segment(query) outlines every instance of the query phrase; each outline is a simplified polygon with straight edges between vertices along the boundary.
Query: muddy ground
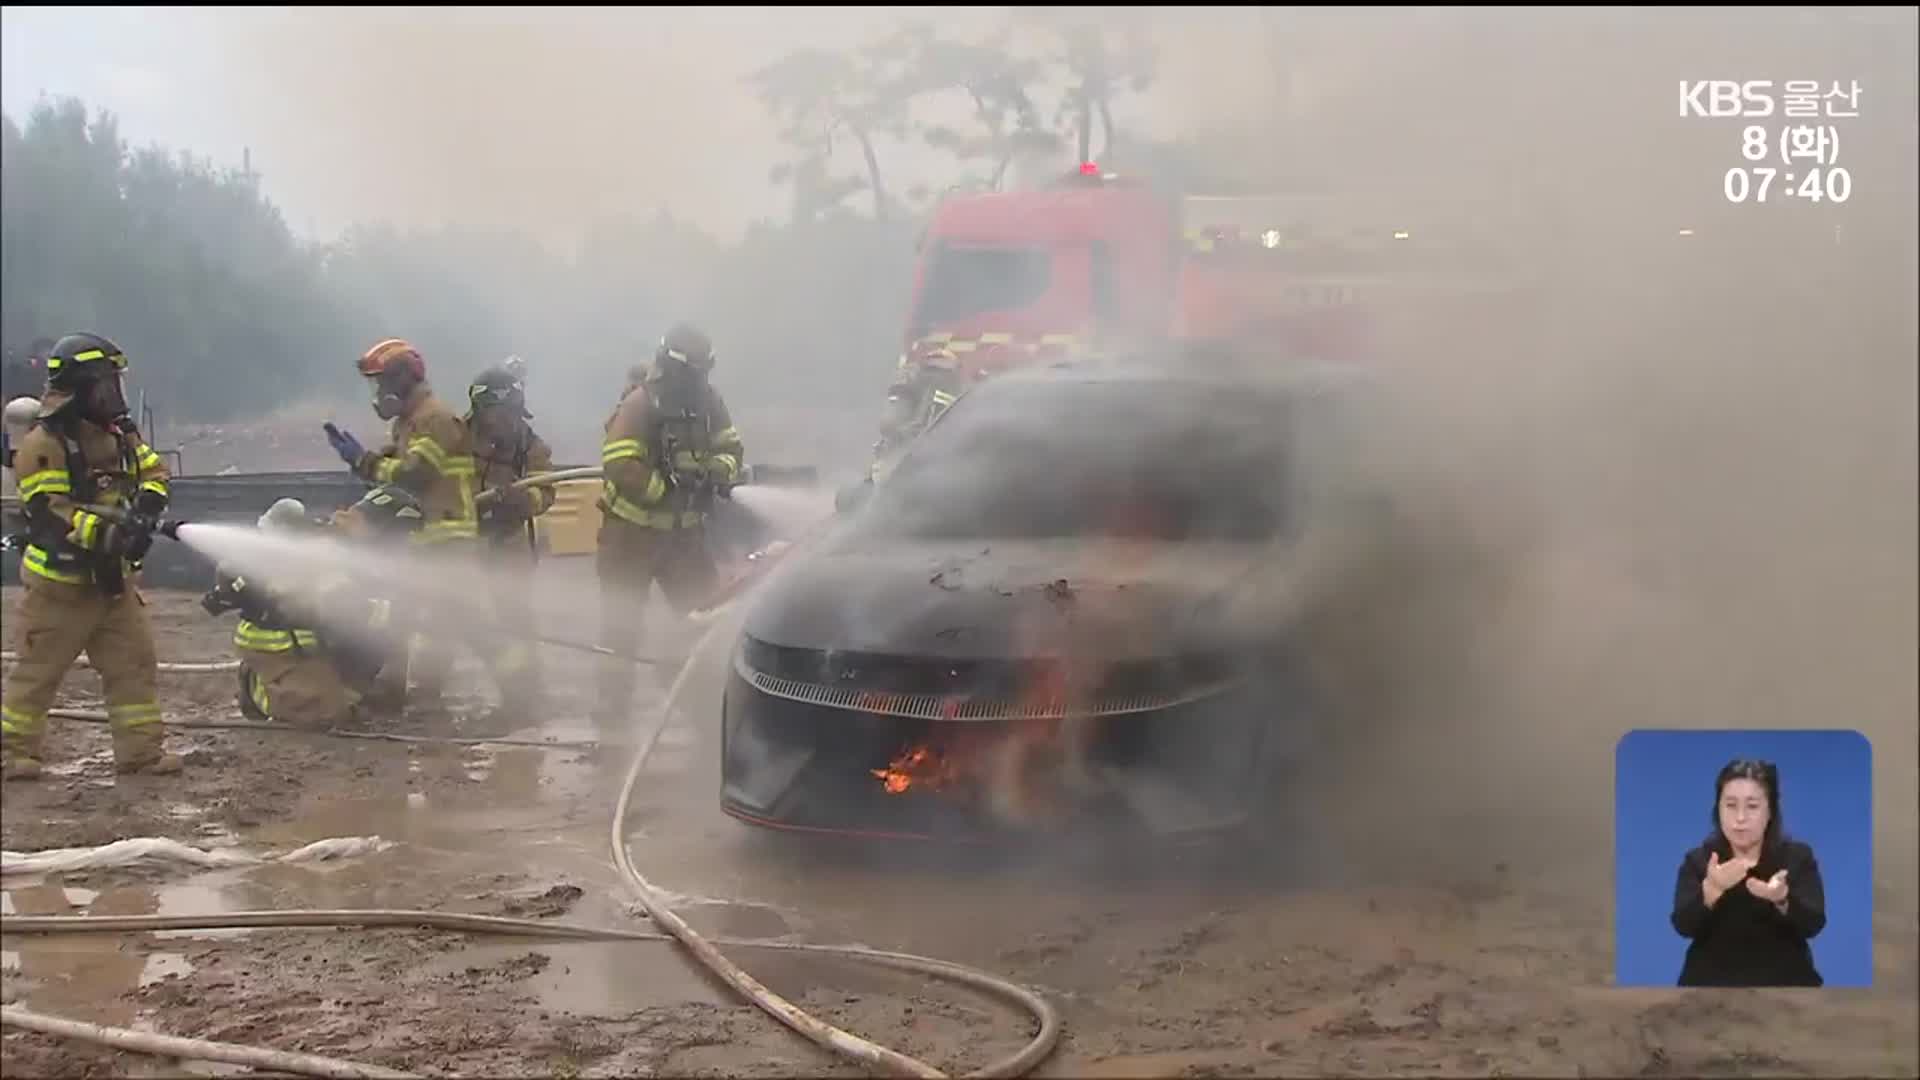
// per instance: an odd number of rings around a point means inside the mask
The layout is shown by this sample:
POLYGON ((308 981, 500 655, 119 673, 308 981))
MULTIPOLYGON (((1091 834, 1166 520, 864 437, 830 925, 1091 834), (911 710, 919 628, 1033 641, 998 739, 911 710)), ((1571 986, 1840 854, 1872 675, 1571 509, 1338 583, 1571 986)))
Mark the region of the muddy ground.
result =
MULTIPOLYGON (((1144 852, 1126 867, 1063 859, 879 853, 755 834, 717 812, 711 746, 697 723, 672 726, 642 782, 630 828, 633 858, 699 928, 716 933, 901 949, 976 965, 1040 989, 1062 1010, 1067 1035, 1040 1075, 1913 1075, 1917 1068, 1914 888, 1904 867, 1882 860, 1874 990, 1690 993, 1613 988, 1608 828, 1565 842, 1511 845, 1489 830, 1475 857, 1387 866, 1351 859, 1343 873, 1293 860, 1221 859, 1218 852, 1144 852)), ((391 849, 338 862, 199 871, 172 866, 5 878, 7 914, 140 914, 306 907, 427 908, 638 926, 607 851, 608 816, 627 756, 578 750, 407 744, 285 733, 175 729, 191 766, 179 778, 114 777, 102 727, 55 721, 48 779, 6 786, 0 840, 15 852, 150 836, 275 853, 324 837, 380 835, 391 849)), ((5 939, 5 995, 38 1010, 97 1022, 330 1055, 430 1074, 543 1076, 855 1074, 704 978, 666 944, 557 944, 409 930, 287 930, 5 939)), ((839 960, 739 951, 733 954, 766 983, 831 1021, 957 1073, 1013 1051, 1028 1034, 1024 1019, 973 993, 839 960)), ((216 1069, 117 1053, 10 1030, 0 1040, 0 1070, 8 1076, 140 1076, 216 1069)), ((206 618, 189 594, 150 595, 164 660, 223 659, 231 621, 206 618)), ((163 675, 164 708, 176 721, 232 716, 232 675, 163 675)), ((556 693, 551 715, 515 734, 589 740, 578 666, 564 653, 547 653, 556 693)), ((97 704, 98 680, 81 672, 65 690, 70 705, 97 704)))

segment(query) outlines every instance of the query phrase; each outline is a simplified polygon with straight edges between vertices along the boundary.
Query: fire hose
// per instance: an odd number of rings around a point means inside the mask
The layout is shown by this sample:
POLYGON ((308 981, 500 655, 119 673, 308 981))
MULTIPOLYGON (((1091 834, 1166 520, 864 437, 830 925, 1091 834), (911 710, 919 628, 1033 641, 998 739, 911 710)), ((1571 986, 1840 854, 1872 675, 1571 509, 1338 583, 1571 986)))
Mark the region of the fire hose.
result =
MULTIPOLYGON (((970 1075, 985 1077, 1022 1077, 1056 1049, 1063 1025, 1057 1012, 1041 995, 995 975, 948 961, 851 945, 822 945, 701 937, 667 906, 630 860, 624 826, 638 777, 688 684, 698 658, 723 624, 715 621, 701 637, 674 680, 650 730, 634 756, 612 814, 609 836, 615 863, 652 921, 666 930, 667 935, 428 911, 322 910, 234 912, 215 916, 0 917, 0 933, 133 932, 160 930, 311 926, 405 926, 581 939, 676 941, 706 968, 776 1020, 822 1048, 865 1067, 897 1075, 938 1078, 946 1075, 925 1063, 825 1023, 770 990, 722 954, 716 946, 778 950, 842 956, 967 985, 1025 1010, 1035 1021, 1038 1029, 1022 1049, 970 1075)), ((0 1007, 0 1024, 142 1052, 262 1066, 313 1076, 371 1078, 407 1077, 411 1075, 342 1060, 83 1024, 7 1005, 0 1007)))

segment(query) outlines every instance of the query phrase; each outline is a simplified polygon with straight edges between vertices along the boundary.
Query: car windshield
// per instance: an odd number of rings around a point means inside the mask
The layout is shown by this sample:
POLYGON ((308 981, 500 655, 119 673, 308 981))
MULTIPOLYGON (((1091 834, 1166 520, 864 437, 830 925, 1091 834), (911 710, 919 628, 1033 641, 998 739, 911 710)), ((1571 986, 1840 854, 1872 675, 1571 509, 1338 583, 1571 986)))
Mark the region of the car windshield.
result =
POLYGON ((1051 252, 1042 248, 1008 248, 958 247, 943 240, 935 245, 930 257, 923 292, 913 321, 915 337, 933 328, 993 312, 1022 309, 1046 294, 1052 279, 1051 252))
POLYGON ((974 391, 920 438, 875 494, 859 527, 864 535, 913 540, 1040 539, 1123 537, 1169 541, 1257 541, 1273 537, 1284 525, 1284 415, 1274 397, 1223 386, 1197 386, 1170 380, 1106 381, 1077 380, 990 383, 974 391))

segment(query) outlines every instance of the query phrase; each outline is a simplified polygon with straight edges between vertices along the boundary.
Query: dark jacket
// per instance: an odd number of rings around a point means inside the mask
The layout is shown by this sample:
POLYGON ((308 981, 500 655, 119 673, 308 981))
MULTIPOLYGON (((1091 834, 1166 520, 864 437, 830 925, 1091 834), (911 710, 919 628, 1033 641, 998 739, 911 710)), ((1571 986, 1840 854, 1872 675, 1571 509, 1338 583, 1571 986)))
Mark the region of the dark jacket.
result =
POLYGON ((1671 922, 1677 932, 1691 940, 1677 985, 1700 987, 1766 986, 1819 987, 1824 981, 1815 968, 1810 942, 1826 925, 1825 898, 1819 867, 1811 846, 1784 838, 1773 852, 1765 852, 1747 877, 1765 882, 1781 869, 1787 870, 1788 904, 1785 915, 1740 884, 1726 891, 1710 910, 1703 901, 1702 888, 1711 852, 1718 851, 1723 862, 1731 856, 1725 840, 1716 835, 1687 853, 1678 870, 1671 922))

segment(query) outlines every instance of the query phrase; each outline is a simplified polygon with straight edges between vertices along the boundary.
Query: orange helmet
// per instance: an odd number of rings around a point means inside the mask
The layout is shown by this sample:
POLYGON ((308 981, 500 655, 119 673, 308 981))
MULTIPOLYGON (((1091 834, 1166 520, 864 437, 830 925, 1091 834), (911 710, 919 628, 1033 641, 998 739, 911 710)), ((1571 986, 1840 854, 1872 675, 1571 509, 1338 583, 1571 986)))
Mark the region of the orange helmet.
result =
POLYGON ((370 347, 358 361, 358 371, 364 377, 381 377, 404 368, 417 380, 425 378, 425 362, 419 351, 406 341, 399 339, 385 339, 370 347))

